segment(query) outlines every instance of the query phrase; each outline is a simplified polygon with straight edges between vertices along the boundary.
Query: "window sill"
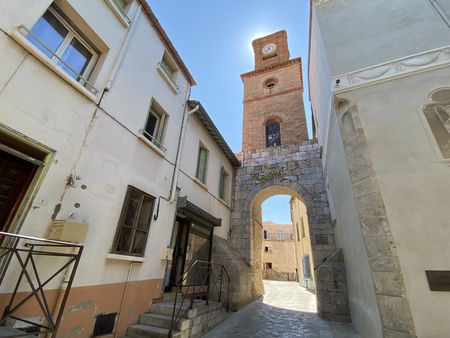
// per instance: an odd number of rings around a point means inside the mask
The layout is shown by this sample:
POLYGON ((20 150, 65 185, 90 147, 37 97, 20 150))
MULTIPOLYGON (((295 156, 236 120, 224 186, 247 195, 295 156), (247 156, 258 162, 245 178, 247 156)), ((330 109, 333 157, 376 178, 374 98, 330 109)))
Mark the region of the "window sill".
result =
POLYGON ((106 255, 106 259, 113 260, 118 260, 125 261, 142 263, 145 260, 144 257, 134 256, 110 253, 106 255))
POLYGON ((155 145, 154 143, 149 140, 143 135, 139 133, 137 136, 137 137, 161 157, 164 158, 166 157, 166 153, 155 145))
POLYGON ((120 22, 125 28, 128 28, 131 22, 127 15, 120 10, 114 0, 104 0, 110 8, 114 14, 120 22))
POLYGON ((158 65, 157 69, 159 73, 163 78, 175 94, 179 93, 178 92, 178 86, 174 83, 173 79, 169 77, 159 64, 158 65))
POLYGON ((228 202, 219 197, 218 199, 220 202, 221 203, 226 207, 231 210, 231 208, 228 202))
POLYGON ((61 68, 57 65, 37 48, 30 42, 26 38, 23 34, 16 30, 12 34, 12 38, 23 48, 35 57, 42 63, 58 75, 65 81, 74 88, 93 102, 97 101, 98 97, 92 93, 78 82, 70 76, 61 68))
POLYGON ((198 179, 194 177, 193 180, 205 190, 208 191, 208 189, 207 185, 198 179))

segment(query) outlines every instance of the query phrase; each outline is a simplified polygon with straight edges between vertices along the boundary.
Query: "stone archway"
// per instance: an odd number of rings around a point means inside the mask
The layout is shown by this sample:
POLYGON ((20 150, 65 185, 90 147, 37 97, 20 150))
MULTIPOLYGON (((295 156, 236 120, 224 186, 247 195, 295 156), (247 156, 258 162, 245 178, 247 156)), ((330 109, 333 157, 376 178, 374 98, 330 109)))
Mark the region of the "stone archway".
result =
POLYGON ((232 214, 230 238, 231 244, 247 265, 246 269, 240 271, 240 279, 232 286, 234 297, 234 301, 240 304, 244 304, 264 293, 261 274, 261 263, 262 228, 256 224, 261 221, 261 202, 274 195, 283 194, 290 195, 301 200, 306 205, 309 224, 316 287, 318 310, 320 316, 327 319, 348 321, 350 317, 349 312, 345 271, 342 251, 337 249, 334 240, 334 228, 331 221, 327 192, 321 165, 319 145, 312 140, 301 144, 289 145, 248 152, 241 154, 242 164, 236 175, 234 198, 234 206, 232 214))

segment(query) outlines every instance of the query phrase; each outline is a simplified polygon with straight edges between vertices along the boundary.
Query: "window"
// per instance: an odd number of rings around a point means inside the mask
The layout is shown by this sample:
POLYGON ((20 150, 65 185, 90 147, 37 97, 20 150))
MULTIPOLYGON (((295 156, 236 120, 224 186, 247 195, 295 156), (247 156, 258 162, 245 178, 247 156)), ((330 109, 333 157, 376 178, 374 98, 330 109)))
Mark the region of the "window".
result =
POLYGON ((146 123, 145 128, 142 132, 145 137, 159 148, 165 150, 162 146, 162 139, 167 115, 155 101, 153 101, 150 108, 146 123))
POLYGON ((269 90, 273 88, 278 84, 279 80, 275 78, 271 78, 267 79, 264 83, 264 87, 269 90))
POLYGON ((309 255, 305 255, 303 258, 303 273, 305 278, 311 278, 311 267, 310 262, 309 255))
POLYGON ((147 240, 151 219, 153 213, 154 197, 151 196, 129 185, 126 195, 114 243, 113 250, 114 253, 143 256, 147 240))
POLYGON ((199 148, 197 164, 196 177, 199 180, 203 183, 206 183, 207 164, 208 158, 208 151, 205 147, 201 145, 199 148))
POLYGON ((280 124, 277 122, 270 122, 266 124, 266 147, 274 147, 279 146, 281 145, 280 124))
POLYGON ((299 225, 297 221, 296 224, 296 226, 297 238, 298 243, 300 240, 300 236, 299 225))
POLYGON ((303 218, 302 216, 300 219, 301 224, 301 228, 302 238, 305 238, 305 230, 303 218))
POLYGON ((282 229, 277 229, 277 240, 284 240, 284 234, 282 229))
POLYGON ((265 264, 265 268, 268 269, 272 269, 272 263, 270 262, 266 262, 265 264))
POLYGON ((263 231, 264 235, 264 239, 267 239, 268 238, 268 234, 267 230, 265 230, 263 231))
POLYGON ((229 174, 225 171, 224 167, 221 167, 220 180, 219 193, 219 197, 223 200, 225 199, 227 194, 228 194, 228 186, 229 174))
POLYGON ((270 252, 270 248, 267 246, 264 247, 264 252, 270 252))
POLYGON ((27 39, 68 74, 74 79, 92 91, 96 90, 86 81, 92 71, 98 58, 98 54, 80 35, 73 26, 69 24, 56 6, 51 6, 36 23, 28 34, 27 39))
POLYGON ((178 87, 176 84, 176 77, 178 73, 178 69, 175 62, 173 60, 169 54, 165 51, 162 59, 158 66, 158 70, 159 72, 173 90, 176 92, 178 91, 178 87))

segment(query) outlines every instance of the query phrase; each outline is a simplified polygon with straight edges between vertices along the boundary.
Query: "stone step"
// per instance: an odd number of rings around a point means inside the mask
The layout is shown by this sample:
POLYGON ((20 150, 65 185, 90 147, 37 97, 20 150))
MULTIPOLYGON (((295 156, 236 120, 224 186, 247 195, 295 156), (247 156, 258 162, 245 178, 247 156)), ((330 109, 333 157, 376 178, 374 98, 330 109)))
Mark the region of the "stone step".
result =
MULTIPOLYGON (((166 302, 173 302, 175 299, 176 292, 168 292, 163 294, 163 301, 166 302)), ((180 294, 178 294, 177 297, 178 300, 180 298, 180 294)))
MULTIPOLYGON (((127 331, 127 337, 134 338, 168 338, 169 329, 163 328, 147 325, 140 324, 136 324, 129 327, 127 331)), ((174 331, 172 337, 176 337, 181 338, 181 332, 178 331, 174 331)))
MULTIPOLYGON (((190 304, 190 300, 186 300, 183 302, 177 302, 176 308, 176 312, 178 312, 181 305, 181 312, 183 316, 190 318, 194 317, 207 311, 208 307, 204 300, 195 300, 193 305, 193 309, 189 310, 190 304)), ((173 302, 160 302, 158 303, 151 304, 150 308, 150 312, 153 313, 164 315, 172 316, 173 312, 173 302)), ((218 306, 218 302, 210 302, 211 309, 218 306)))
MULTIPOLYGON (((6 337, 25 334, 25 332, 18 329, 6 326, 0 326, 0 337, 6 337)), ((28 338, 35 338, 38 336, 32 335, 26 335, 28 336, 23 336, 21 337, 28 338)))
MULTIPOLYGON (((153 313, 147 313, 142 315, 141 315, 139 320, 139 324, 149 325, 157 327, 165 328, 169 329, 172 321, 172 316, 153 313)), ((174 329, 178 331, 183 331, 189 328, 190 324, 191 324, 191 320, 186 318, 180 318, 174 329)))

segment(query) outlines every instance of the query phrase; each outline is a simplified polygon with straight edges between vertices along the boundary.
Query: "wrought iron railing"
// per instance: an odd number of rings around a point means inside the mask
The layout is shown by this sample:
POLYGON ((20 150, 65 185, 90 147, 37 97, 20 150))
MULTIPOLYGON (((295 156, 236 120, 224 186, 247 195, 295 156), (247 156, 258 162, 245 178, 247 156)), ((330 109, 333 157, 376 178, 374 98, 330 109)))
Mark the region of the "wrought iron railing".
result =
POLYGON ((197 260, 187 269, 179 279, 177 283, 172 315, 171 325, 169 331, 168 337, 172 337, 175 329, 180 322, 189 310, 193 309, 195 300, 203 300, 207 306, 210 301, 216 301, 222 303, 226 310, 229 311, 230 278, 224 265, 217 264, 210 262, 197 260), (183 305, 188 304, 188 307, 183 305))
POLYGON ((95 95, 98 93, 98 90, 81 74, 70 65, 66 62, 52 50, 38 37, 27 28, 25 26, 21 25, 18 30, 20 31, 22 35, 26 37, 29 36, 33 37, 35 41, 47 51, 48 51, 57 62, 63 65, 73 73, 76 77, 76 81, 77 81, 95 95))
POLYGON ((154 136, 149 133, 144 129, 140 129, 139 132, 141 134, 151 142, 157 146, 160 149, 164 152, 168 151, 167 150, 166 148, 162 146, 162 145, 154 136))
MULTIPOLYGON (((15 333, 1 336, 5 337, 21 337, 48 334, 52 337, 56 337, 61 320, 83 249, 83 245, 14 234, 4 232, 0 232, 0 261, 1 265, 0 278, 0 287, 13 287, 8 304, 4 307, 0 322, 0 331, 10 320, 19 322, 24 330, 7 330, 15 333), (60 290, 60 294, 55 304, 49 304, 49 299, 46 287, 50 287, 50 283, 62 280, 63 277, 63 283, 68 283, 60 290), (31 306, 39 305, 38 316, 34 311, 32 318, 41 318, 38 322, 33 321, 25 310, 26 305, 31 306), (45 261, 45 257, 57 258, 50 261, 45 261), (37 260, 41 260, 39 265, 37 260)), ((55 289, 54 283, 51 288, 55 289)))

